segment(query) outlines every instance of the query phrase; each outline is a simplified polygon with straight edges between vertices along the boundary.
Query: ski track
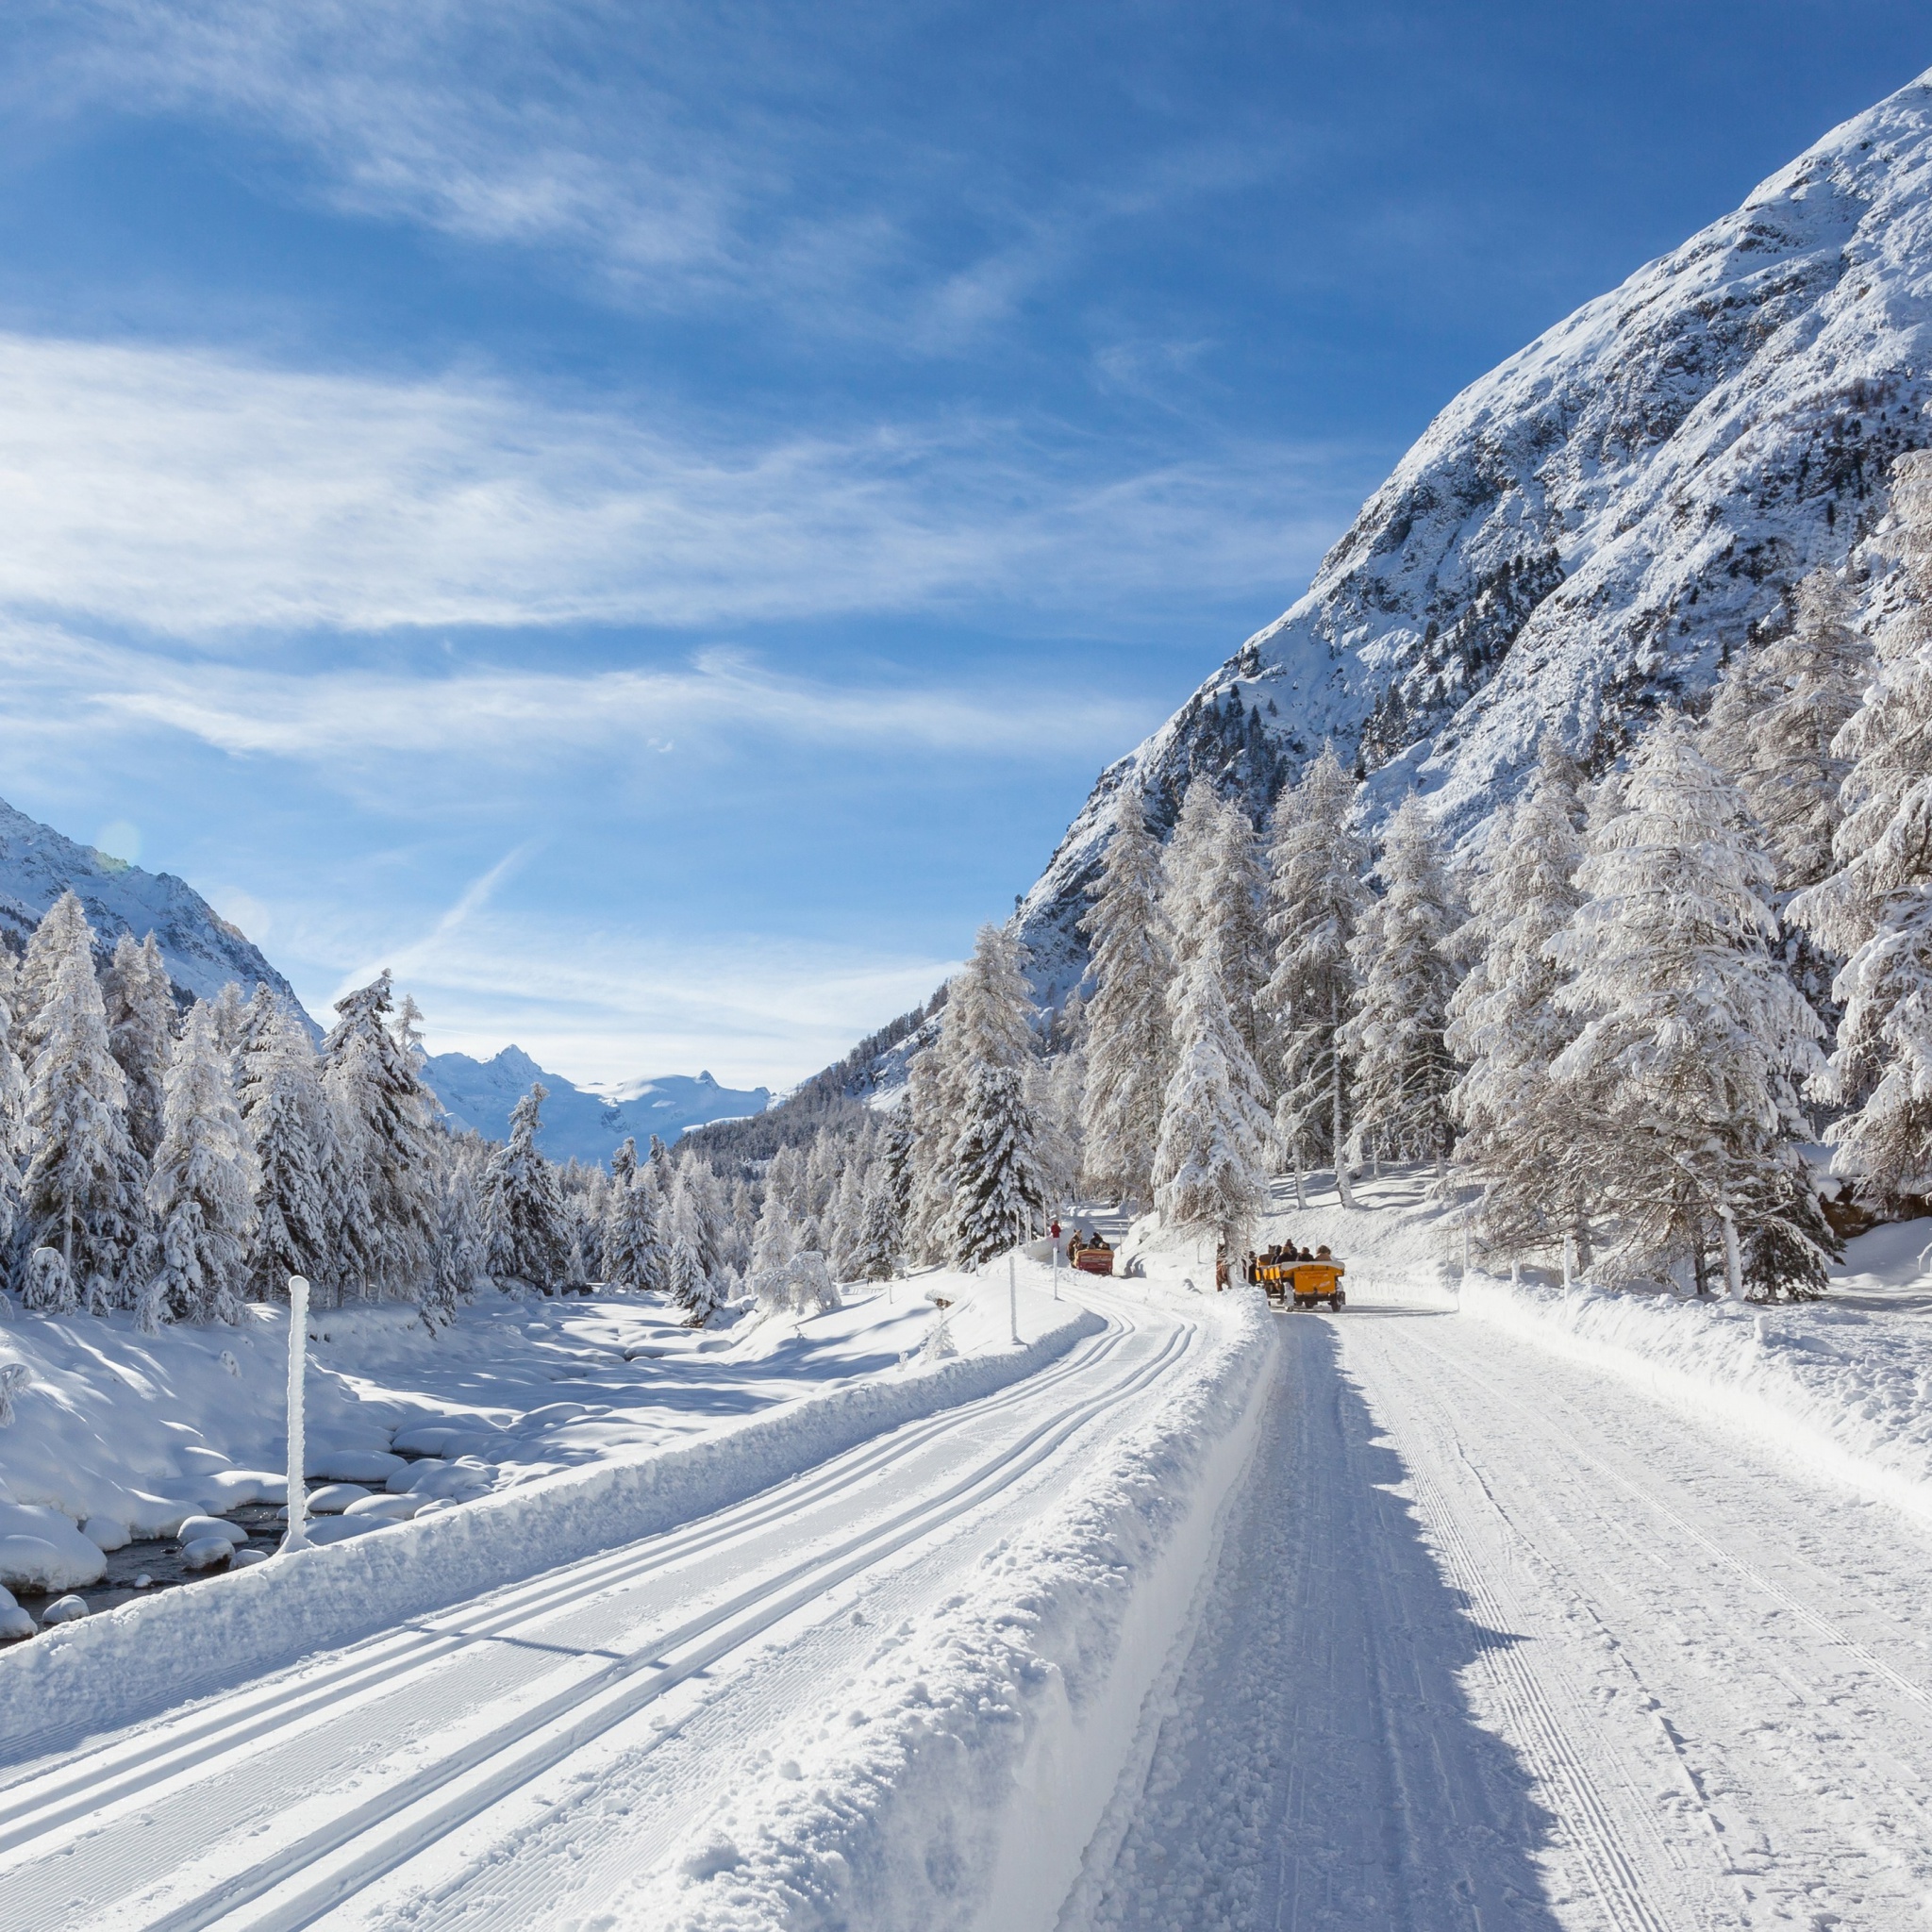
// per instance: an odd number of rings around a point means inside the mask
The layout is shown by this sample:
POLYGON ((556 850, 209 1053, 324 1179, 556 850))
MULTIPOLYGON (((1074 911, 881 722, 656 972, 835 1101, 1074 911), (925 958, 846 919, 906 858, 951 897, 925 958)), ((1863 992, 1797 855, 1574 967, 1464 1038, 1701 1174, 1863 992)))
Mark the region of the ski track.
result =
POLYGON ((1481 1323, 1362 1294, 1341 1317, 1288 1315, 1269 1428, 1230 1517, 1194 1625, 1060 1921, 1061 1932, 1679 1932, 1754 1927, 1924 1927, 1932 1893, 1932 1640, 1922 1629, 1932 1540, 1923 1527, 1481 1323))
POLYGON ((758 1746, 791 1737, 894 1622, 944 1597, 987 1549, 1038 1510, 1041 1488, 1059 1468, 1144 1412, 1143 1394, 1169 1380, 1191 1354, 1197 1328, 1102 1289, 1108 1330, 1012 1388, 889 1433, 741 1506, 337 1653, 271 1680, 14 1774, 0 1788, 0 1923, 45 1928, 92 1924, 176 1932, 201 1927, 570 1925, 663 1851, 758 1746))

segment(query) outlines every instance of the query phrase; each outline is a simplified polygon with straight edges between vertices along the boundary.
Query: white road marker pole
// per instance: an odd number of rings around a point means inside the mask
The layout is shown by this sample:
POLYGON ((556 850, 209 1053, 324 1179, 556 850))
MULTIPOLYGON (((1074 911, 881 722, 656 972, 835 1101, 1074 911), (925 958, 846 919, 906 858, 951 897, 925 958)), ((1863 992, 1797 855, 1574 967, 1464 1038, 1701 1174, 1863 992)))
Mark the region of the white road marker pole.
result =
POLYGON ((291 1275, 289 1282, 291 1301, 287 1391, 288 1473, 287 1483, 288 1529, 280 1548, 284 1554, 309 1547, 305 1531, 306 1507, 305 1472, 305 1378, 309 1285, 304 1276, 291 1275))
POLYGON ((1017 1346, 1020 1342, 1017 1321, 1017 1292, 1014 1258, 1011 1250, 1008 1254, 1009 1316, 1011 1342, 1017 1346))
POLYGON ((1060 1261, 1060 1245, 1057 1236, 1053 1241, 1053 1270, 1052 1274, 1053 1291, 1053 1298, 1057 1303, 1059 1299, 1058 1284, 1060 1261))

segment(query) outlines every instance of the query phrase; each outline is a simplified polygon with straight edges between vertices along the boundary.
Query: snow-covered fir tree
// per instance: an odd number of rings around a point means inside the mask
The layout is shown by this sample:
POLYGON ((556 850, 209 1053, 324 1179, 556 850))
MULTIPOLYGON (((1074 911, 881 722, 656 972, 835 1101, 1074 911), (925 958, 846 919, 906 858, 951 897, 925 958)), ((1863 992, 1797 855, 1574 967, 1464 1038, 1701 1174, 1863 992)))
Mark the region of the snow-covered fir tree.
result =
POLYGON ((165 1322, 210 1319, 231 1324, 238 1318, 254 1220, 255 1165, 234 1093, 231 1053, 219 1041, 216 1012, 208 1002, 196 1003, 175 1043, 166 1078, 163 1130, 146 1191, 158 1239, 159 1266, 139 1294, 140 1324, 153 1333, 165 1322))
POLYGON ((1550 1067, 1574 1038, 1580 1023, 1556 1002, 1562 974, 1549 950, 1582 901, 1573 880, 1583 855, 1581 770, 1553 732, 1544 734, 1533 782, 1517 805, 1496 815, 1470 888, 1471 917, 1456 936, 1453 951, 1469 968, 1450 1000, 1446 1044, 1464 1069, 1451 1093, 1451 1109, 1461 1130, 1456 1153, 1484 1184, 1483 1221, 1489 1242, 1507 1253, 1548 1247, 1571 1235, 1587 1265, 1591 1190, 1586 1169, 1573 1158, 1580 1124, 1573 1117, 1574 1091, 1552 1083, 1550 1067))
POLYGON ((437 1230, 433 1269, 420 1299, 425 1324, 434 1330, 452 1325, 461 1304, 473 1298, 487 1280, 488 1231, 484 1222, 479 1183, 484 1161, 468 1150, 453 1145, 442 1166, 439 1183, 437 1230))
POLYGON ((1795 593, 1792 623, 1785 634, 1734 660, 1718 686, 1701 738, 1702 751, 1738 786, 1774 866, 1775 890, 1781 896, 1820 883, 1832 869, 1834 840, 1840 816, 1840 791, 1853 759, 1834 747, 1839 734, 1857 710, 1875 670, 1873 649, 1857 626, 1851 592, 1839 574, 1822 569, 1802 580, 1795 593))
POLYGON ((30 1067, 43 1035, 45 1010, 63 960, 83 942, 91 948, 95 939, 79 898, 71 888, 63 891, 44 914, 30 936, 18 973, 15 992, 16 1045, 25 1062, 30 1067))
POLYGON ((789 1306, 787 1283, 789 1266, 798 1251, 796 1225, 784 1195, 768 1186, 758 1217, 752 1245, 748 1285, 761 1307, 782 1308, 789 1306))
POLYGON ((161 1136, 165 1080, 172 1049, 176 1018, 171 982, 153 932, 139 942, 124 932, 101 978, 111 1050, 126 1079, 128 1136, 142 1159, 152 1161, 161 1136))
POLYGON ((1027 1103, 1023 1072, 1013 1067, 981 1063, 974 1068, 956 1152, 952 1255, 954 1265, 971 1270, 1024 1241, 1043 1226, 1047 1203, 1047 1182, 1036 1152, 1037 1129, 1027 1103))
POLYGON ((347 1258, 370 1293, 408 1294, 426 1274, 433 1240, 438 1164, 431 1123, 433 1101, 420 1075, 420 1048, 411 1034, 412 1003, 393 1024, 391 976, 386 970, 376 980, 335 1004, 339 1018, 324 1043, 325 1085, 338 1114, 338 1141, 343 1179, 339 1217, 347 1258))
POLYGON ((894 1194, 888 1179, 882 1175, 875 1180, 868 1195, 854 1257, 853 1276, 859 1281, 888 1281, 894 1277, 902 1249, 901 1222, 894 1194))
POLYGON ((1409 796, 1390 821, 1378 869, 1384 891, 1363 913, 1350 951, 1357 983, 1354 1011, 1341 1031, 1341 1051, 1350 1065, 1353 1131, 1357 1142, 1394 1158, 1446 1160, 1455 1135, 1448 1102, 1457 1069, 1444 1039, 1457 974, 1444 946, 1458 922, 1456 900, 1433 825, 1419 799, 1409 796))
POLYGON ((1267 930, 1274 944, 1274 968, 1259 998, 1265 1020, 1263 1062, 1275 1091, 1275 1139, 1299 1177, 1304 1165, 1332 1164, 1344 1205, 1353 1205, 1347 1160, 1349 1065, 1341 1035, 1354 1003, 1355 978, 1350 948, 1368 898, 1366 844, 1350 825, 1356 787, 1326 745, 1294 788, 1282 793, 1271 820, 1267 930))
POLYGON ((12 1004, 17 989, 17 970, 11 958, 0 951, 0 1288, 11 1284, 18 1276, 17 1241, 25 1232, 23 1178, 31 1149, 27 1123, 27 1081, 15 1045, 12 1004))
POLYGON ((688 1158, 676 1164, 666 1213, 667 1236, 673 1243, 682 1242, 691 1250, 699 1274, 708 1284, 715 1282, 723 1289, 725 1274, 720 1222, 722 1208, 715 1175, 708 1164, 697 1158, 688 1158))
POLYGON ((255 1230, 248 1263, 248 1293, 258 1300, 286 1299, 290 1275, 300 1274, 325 1294, 335 1287, 329 1174, 333 1151, 334 1118, 322 1091, 320 1065, 306 1026, 291 1008, 278 1002, 273 1019, 242 1057, 242 1117, 257 1172, 255 1230))
POLYGON ((1153 1153, 1172 1058, 1172 1028, 1165 998, 1173 969, 1159 915, 1161 871, 1160 844, 1147 825, 1139 789, 1124 783, 1116 798, 1098 896, 1082 923, 1092 941, 1090 973, 1097 988, 1086 1009, 1085 1169, 1099 1189, 1125 1199, 1150 1199, 1153 1153))
POLYGON ((1700 1291, 1727 1274, 1740 1236, 1762 1271, 1741 1286, 1761 1294, 1808 1292, 1821 1283, 1832 1238, 1799 1166, 1794 1142, 1809 1132, 1796 1098, 1800 1083, 1822 1068, 1819 1021, 1773 954, 1779 927, 1767 900, 1773 862, 1749 841, 1741 794, 1700 752, 1684 719, 1665 712, 1642 737, 1621 788, 1620 809, 1592 821, 1576 883, 1586 897, 1552 950, 1571 974, 1556 998, 1585 1024, 1553 1071, 1573 1091, 1582 1141, 1575 1157, 1589 1161, 1611 1221, 1611 1278, 1656 1278, 1683 1266, 1700 1291), (1778 1224, 1773 1239, 1758 1238, 1767 1218, 1778 1224))
POLYGON ((614 1187, 605 1227, 602 1264, 604 1279, 620 1292, 635 1294, 668 1291, 667 1258, 659 1232, 658 1207, 648 1173, 633 1161, 627 1177, 614 1187))
POLYGON ((22 1188, 27 1246, 58 1251, 72 1291, 93 1309, 130 1305, 151 1260, 151 1224, 145 1200, 146 1170, 127 1135, 125 1076, 110 1052, 104 1004, 92 962, 92 934, 70 892, 47 914, 34 939, 52 934, 42 957, 53 963, 36 1019, 37 1038, 25 1109, 32 1152, 22 1188))
POLYGON ((1033 1008, 1017 936, 1009 926, 982 925, 972 958, 951 985, 942 1043, 961 1073, 962 1098, 949 1156, 950 1193, 946 1248, 953 1264, 972 1268, 1024 1239, 1043 1224, 1047 1188, 1037 1150, 1038 1128, 1026 1100, 1025 1078, 1033 1059, 1031 1025, 1033 1008))
POLYGON ((1834 1167, 1874 1199, 1893 1201, 1932 1191, 1932 455, 1915 452, 1894 465, 1892 491, 1909 591, 1902 620, 1881 634, 1875 674, 1859 708, 1834 741, 1834 755, 1848 759, 1830 874, 1791 900, 1788 913, 1824 953, 1844 961, 1832 987, 1841 1011, 1828 1070, 1812 1090, 1846 1110, 1826 1131, 1835 1147, 1834 1167))
POLYGON ((1177 1059, 1165 1094, 1154 1172, 1156 1201, 1167 1224, 1185 1230, 1211 1232, 1226 1242, 1231 1253, 1242 1246, 1266 1196, 1265 1140, 1269 1119, 1258 1096, 1259 1077, 1231 1011, 1223 981, 1219 934, 1212 934, 1186 966, 1174 1009, 1177 1059))
POLYGON ((541 1104, 548 1092, 539 1082, 512 1107, 508 1141, 491 1155, 482 1188, 489 1274, 510 1291, 553 1289, 565 1281, 570 1260, 569 1237, 557 1171, 537 1147, 541 1104))

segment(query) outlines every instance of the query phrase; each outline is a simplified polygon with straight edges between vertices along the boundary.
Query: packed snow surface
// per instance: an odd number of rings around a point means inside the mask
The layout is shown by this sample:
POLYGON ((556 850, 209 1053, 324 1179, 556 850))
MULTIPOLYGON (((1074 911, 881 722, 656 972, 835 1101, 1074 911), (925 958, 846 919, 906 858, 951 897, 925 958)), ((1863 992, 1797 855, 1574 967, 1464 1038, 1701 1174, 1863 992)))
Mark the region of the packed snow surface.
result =
MULTIPOLYGON (((1357 1210, 1278 1186, 1271 1230, 1344 1252, 1350 1302, 1341 1314, 1272 1314, 1252 1290, 1214 1296, 1198 1250, 1139 1226, 1125 1240, 1145 1277, 1059 1282, 1030 1256, 1017 1264, 1020 1349, 1008 1343, 1005 1270, 924 1282, 960 1296, 951 1354, 920 1346, 725 1430, 630 1447, 294 1559, 275 1559, 53 1629, 1 1655, 0 1890, 23 1923, 904 1932, 1316 1927, 1644 1932, 1797 1925, 1921 1926, 1932 1871, 1932 1681, 1921 1629, 1932 1549, 1922 1475, 1932 1295, 1924 1225, 1865 1236, 1820 1305, 1759 1310, 1505 1278, 1463 1264, 1458 1206, 1406 1172, 1363 1184, 1357 1210), (255 1629, 292 1618, 298 1637, 273 1669, 255 1629), (487 1587, 460 1588, 520 1543, 533 1559, 487 1587)), ((411 1501, 412 1449, 455 1450, 463 1422, 422 1420, 341 1486, 411 1501)), ((914 1300, 817 1319, 901 1339, 930 1338, 931 1307, 914 1300)), ((731 1337, 742 1374, 784 1369, 815 1323, 731 1337)), ((557 1312, 563 1326, 617 1320, 595 1307, 557 1312)))

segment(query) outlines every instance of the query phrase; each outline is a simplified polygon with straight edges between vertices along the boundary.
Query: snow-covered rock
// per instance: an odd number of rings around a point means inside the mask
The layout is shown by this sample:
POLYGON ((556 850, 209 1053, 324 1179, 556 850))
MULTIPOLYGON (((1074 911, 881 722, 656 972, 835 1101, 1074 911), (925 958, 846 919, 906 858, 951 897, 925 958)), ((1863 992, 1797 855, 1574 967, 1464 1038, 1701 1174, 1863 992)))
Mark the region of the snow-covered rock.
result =
POLYGON ((42 1591, 75 1590, 97 1582, 107 1570, 105 1554, 61 1512, 47 1506, 0 1502, 0 1586, 42 1591))
POLYGON ((181 1551, 181 1562, 186 1569, 196 1572, 222 1567, 231 1563, 236 1544, 225 1535, 208 1535, 185 1543, 181 1551))
POLYGON ((210 1538, 225 1538, 231 1545, 247 1542, 247 1532, 237 1525, 209 1515, 195 1515, 185 1520, 175 1534, 182 1543, 188 1545, 210 1538))
POLYGON ((109 1517, 97 1515, 88 1518, 81 1525, 82 1534, 105 1553, 111 1553, 126 1546, 132 1538, 129 1526, 125 1523, 109 1517))
POLYGON ((345 1482, 326 1484, 308 1493, 305 1501, 308 1513, 323 1515, 342 1513, 352 1505, 369 1498, 373 1491, 358 1484, 345 1482))
POLYGON ((182 880, 169 874, 154 874, 68 838, 0 800, 0 929, 18 953, 44 912, 69 888, 76 892, 105 952, 125 932, 139 939, 152 929, 177 993, 208 998, 232 980, 246 993, 265 983, 302 1011, 291 986, 247 938, 182 880))
POLYGON ((50 1626, 80 1620, 89 1615, 89 1608, 84 1599, 77 1595, 68 1594, 60 1597, 47 1606, 42 1614, 42 1624, 50 1626))
POLYGON ((1419 787, 1458 840, 1474 838, 1529 769, 1545 725, 1597 764, 1613 759, 1657 706, 1707 690, 1723 658, 1780 619, 1790 587, 1819 564, 1874 566, 1868 606, 1883 608, 1889 589, 1880 524, 1892 458, 1932 441, 1932 76, 1924 76, 1834 131, 1756 190, 1741 207, 1558 325, 1451 401, 1324 559, 1307 595, 1247 641, 1148 741, 1107 770, 1022 910, 1038 984, 1056 992, 1079 976, 1087 953, 1075 924, 1096 874, 1111 797, 1124 782, 1143 784, 1164 833, 1190 776, 1207 771, 1258 812, 1328 738, 1367 773, 1377 817, 1419 787))

